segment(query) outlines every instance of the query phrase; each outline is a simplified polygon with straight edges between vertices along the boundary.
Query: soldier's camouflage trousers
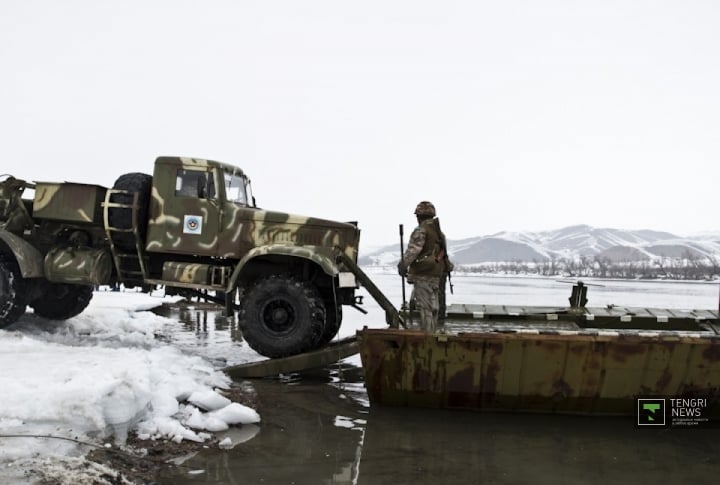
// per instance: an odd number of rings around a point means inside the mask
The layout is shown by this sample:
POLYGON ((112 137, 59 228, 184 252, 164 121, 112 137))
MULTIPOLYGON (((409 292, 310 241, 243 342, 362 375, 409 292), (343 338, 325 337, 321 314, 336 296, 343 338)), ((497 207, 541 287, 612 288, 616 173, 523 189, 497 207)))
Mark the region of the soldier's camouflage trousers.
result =
POLYGON ((432 333, 437 331, 439 304, 438 294, 439 292, 439 279, 431 279, 419 278, 414 282, 414 286, 411 298, 414 302, 420 314, 421 329, 432 333))

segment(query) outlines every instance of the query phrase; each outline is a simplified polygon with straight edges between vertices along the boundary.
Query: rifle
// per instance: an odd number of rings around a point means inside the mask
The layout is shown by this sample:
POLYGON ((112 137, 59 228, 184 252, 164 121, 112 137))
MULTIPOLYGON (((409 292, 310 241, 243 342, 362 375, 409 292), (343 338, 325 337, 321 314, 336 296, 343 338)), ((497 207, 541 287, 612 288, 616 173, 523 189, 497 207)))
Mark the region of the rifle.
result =
POLYGON ((441 250, 436 259, 436 261, 443 261, 446 272, 444 276, 447 276, 448 283, 449 285, 451 294, 455 294, 453 293, 454 287, 451 278, 451 270, 452 264, 449 260, 447 252, 447 245, 445 236, 440 227, 439 219, 436 216, 433 220, 434 222, 435 228, 440 236, 440 250, 441 250))

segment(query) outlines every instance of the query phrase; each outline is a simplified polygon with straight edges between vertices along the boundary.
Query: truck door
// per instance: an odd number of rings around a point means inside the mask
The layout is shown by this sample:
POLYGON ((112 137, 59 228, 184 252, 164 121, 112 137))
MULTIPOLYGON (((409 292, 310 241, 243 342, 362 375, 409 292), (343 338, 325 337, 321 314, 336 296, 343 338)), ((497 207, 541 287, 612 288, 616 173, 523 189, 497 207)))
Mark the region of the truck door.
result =
POLYGON ((170 178, 166 187, 158 187, 159 192, 164 192, 158 212, 149 220, 147 251, 178 253, 192 255, 217 256, 218 251, 220 208, 217 193, 217 171, 210 167, 195 167, 181 166, 176 168, 174 180, 170 178))
POLYGON ((222 174, 224 194, 224 202, 220 221, 222 233, 219 238, 219 255, 226 258, 241 258, 251 249, 255 247, 254 239, 256 209, 250 208, 246 189, 245 180, 242 174, 227 171, 222 174))

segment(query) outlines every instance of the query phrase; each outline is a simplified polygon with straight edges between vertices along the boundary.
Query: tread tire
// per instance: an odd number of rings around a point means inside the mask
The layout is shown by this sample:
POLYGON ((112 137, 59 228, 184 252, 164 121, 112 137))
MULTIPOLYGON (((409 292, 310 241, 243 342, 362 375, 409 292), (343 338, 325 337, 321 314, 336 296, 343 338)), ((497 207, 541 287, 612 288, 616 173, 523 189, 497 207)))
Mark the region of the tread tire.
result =
POLYGON ((88 306, 93 295, 93 287, 86 285, 67 284, 61 283, 49 283, 47 287, 47 291, 38 299, 30 303, 36 315, 53 320, 65 320, 80 314, 88 306))
MULTIPOLYGON (((139 193, 138 201, 139 205, 137 216, 141 241, 145 241, 147 226, 147 220, 149 203, 152 184, 152 176, 142 173, 133 172, 122 175, 114 182, 113 189, 124 190, 135 193, 139 193)), ((132 229, 132 215, 130 210, 121 208, 114 208, 110 207, 108 213, 109 224, 113 227, 121 229, 132 229)), ((135 250, 135 238, 133 233, 118 232, 113 234, 113 242, 122 249, 127 250, 135 250)), ((127 204, 131 204, 133 200, 132 195, 118 194, 113 196, 112 202, 127 204)))
POLYGON ((273 358, 285 357, 302 353, 316 348, 325 326, 325 307, 322 299, 314 286, 289 275, 272 275, 258 280, 254 285, 247 289, 241 302, 238 321, 238 325, 245 340, 252 349, 262 355, 273 358))
POLYGON ((341 305, 335 305, 333 300, 327 301, 326 299, 325 304, 326 320, 324 329, 315 348, 320 349, 332 341, 338 333, 339 329, 340 329, 343 315, 341 305))
POLYGON ((25 299, 25 283, 21 275, 17 262, 13 258, 6 255, 0 255, 0 328, 3 328, 16 322, 25 312, 27 305, 25 299))

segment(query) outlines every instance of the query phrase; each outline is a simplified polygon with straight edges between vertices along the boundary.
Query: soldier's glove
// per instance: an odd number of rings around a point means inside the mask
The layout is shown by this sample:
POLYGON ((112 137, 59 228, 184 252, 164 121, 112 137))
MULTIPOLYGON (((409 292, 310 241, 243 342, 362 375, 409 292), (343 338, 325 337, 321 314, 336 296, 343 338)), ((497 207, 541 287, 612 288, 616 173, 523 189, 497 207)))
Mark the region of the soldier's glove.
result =
POLYGON ((407 272, 408 274, 407 266, 402 262, 404 261, 400 261, 397 266, 398 272, 398 274, 402 277, 407 277, 407 272))

